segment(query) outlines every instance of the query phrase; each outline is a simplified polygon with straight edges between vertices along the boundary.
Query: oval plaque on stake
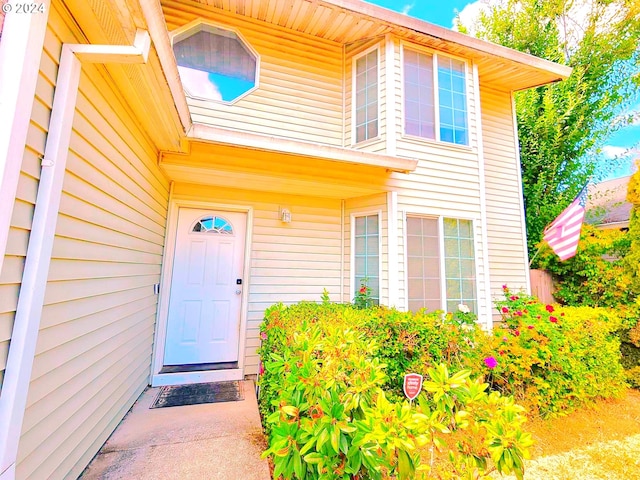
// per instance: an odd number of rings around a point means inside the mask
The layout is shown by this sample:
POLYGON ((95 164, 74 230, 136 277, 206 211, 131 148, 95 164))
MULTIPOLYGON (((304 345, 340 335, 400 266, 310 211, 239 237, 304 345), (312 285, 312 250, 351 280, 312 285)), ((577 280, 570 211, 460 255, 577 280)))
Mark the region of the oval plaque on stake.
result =
POLYGON ((404 375, 403 390, 408 399, 412 401, 418 396, 422 388, 423 377, 420 374, 413 373, 404 375))

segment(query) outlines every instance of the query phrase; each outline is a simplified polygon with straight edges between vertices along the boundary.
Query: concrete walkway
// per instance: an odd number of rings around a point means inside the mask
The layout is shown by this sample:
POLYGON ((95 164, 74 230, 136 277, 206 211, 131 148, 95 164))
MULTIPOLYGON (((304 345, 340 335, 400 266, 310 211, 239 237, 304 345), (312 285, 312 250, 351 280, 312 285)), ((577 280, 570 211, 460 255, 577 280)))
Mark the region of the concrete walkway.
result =
POLYGON ((267 460, 260 460, 260 454, 267 447, 262 433, 253 381, 241 382, 244 393, 244 401, 149 409, 160 388, 150 388, 145 391, 81 476, 81 480, 109 479, 164 480, 270 480, 270 475, 267 460))

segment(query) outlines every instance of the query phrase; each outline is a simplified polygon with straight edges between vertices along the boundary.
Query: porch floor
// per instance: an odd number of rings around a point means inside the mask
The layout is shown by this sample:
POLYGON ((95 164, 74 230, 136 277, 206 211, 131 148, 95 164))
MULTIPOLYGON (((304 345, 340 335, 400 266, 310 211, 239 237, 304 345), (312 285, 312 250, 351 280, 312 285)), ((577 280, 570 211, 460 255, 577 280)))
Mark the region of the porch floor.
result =
POLYGON ((83 480, 98 480, 133 479, 140 480, 165 479, 222 479, 270 480, 268 461, 259 459, 261 452, 266 448, 258 411, 254 384, 250 381, 245 381, 240 383, 244 391, 244 401, 149 409, 160 388, 148 388, 139 398, 130 411, 79 478, 83 480))

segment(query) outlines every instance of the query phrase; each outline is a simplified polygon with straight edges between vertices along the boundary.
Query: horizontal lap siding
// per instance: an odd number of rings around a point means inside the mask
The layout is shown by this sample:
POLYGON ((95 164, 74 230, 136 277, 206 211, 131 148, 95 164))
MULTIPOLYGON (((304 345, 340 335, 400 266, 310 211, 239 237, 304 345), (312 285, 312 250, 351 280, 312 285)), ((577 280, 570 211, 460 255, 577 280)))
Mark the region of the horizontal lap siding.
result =
MULTIPOLYGON (((175 198, 212 202, 219 205, 244 206, 253 208, 253 219, 251 243, 250 274, 247 284, 249 289, 247 326, 245 350, 245 374, 257 374, 259 358, 256 351, 260 344, 259 327, 264 317, 264 310, 275 303, 281 302, 289 304, 305 300, 320 301, 323 290, 327 289, 332 300, 337 302, 340 296, 341 200, 264 193, 187 184, 176 184, 174 190, 175 198), (291 210, 291 222, 286 224, 279 220, 279 211, 281 207, 291 210)), ((212 210, 223 208, 213 206, 212 210)))
POLYGON ((484 88, 481 89, 483 138, 484 148, 487 218, 489 260, 492 281, 491 290, 494 297, 502 295, 501 285, 505 284, 514 289, 526 288, 528 271, 527 262, 525 234, 522 221, 521 192, 518 178, 517 151, 517 141, 514 137, 514 130, 511 94, 484 88))
MULTIPOLYGON (((18 457, 17 477, 21 479, 75 478, 91 459, 148 383, 157 303, 153 285, 159 282, 168 197, 168 183, 156 166, 157 153, 103 74, 101 67, 83 65, 49 273, 38 341, 18 457)), ((38 86, 38 96, 46 98, 34 110, 34 117, 46 118, 50 108, 62 42, 78 42, 78 37, 53 3, 38 86)), ((36 186, 34 175, 25 175, 23 191, 28 192, 17 207, 23 217, 29 214, 36 186)), ((28 222, 23 221, 19 228, 29 228, 28 222)), ((14 255, 21 251, 17 244, 14 255)))
MULTIPOLYGON (((40 174, 40 159, 44 154, 50 111, 53 99, 53 86, 56 68, 52 59, 44 51, 41 61, 41 68, 36 85, 36 91, 21 169, 15 202, 13 210, 3 268, 0 274, 0 390, 2 385, 8 352, 23 271, 40 174)), ((51 33, 47 32, 46 41, 51 38, 51 33)))
POLYGON ((221 26, 236 29, 260 56, 259 88, 231 105, 208 101, 188 99, 193 122, 225 128, 338 146, 342 146, 343 126, 343 87, 342 46, 336 43, 296 33, 258 21, 252 20, 213 9, 208 9, 166 1, 163 6, 169 32, 199 18, 210 21, 221 26))

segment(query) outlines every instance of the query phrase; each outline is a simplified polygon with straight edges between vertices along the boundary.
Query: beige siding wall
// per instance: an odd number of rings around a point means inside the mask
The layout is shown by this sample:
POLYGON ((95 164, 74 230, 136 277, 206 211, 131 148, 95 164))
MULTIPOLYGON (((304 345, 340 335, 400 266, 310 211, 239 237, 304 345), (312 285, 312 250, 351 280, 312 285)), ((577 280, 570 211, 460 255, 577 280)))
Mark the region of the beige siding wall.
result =
POLYGON ((13 211, 4 263, 0 277, 0 387, 4 375, 9 345, 18 298, 35 202, 40 171, 40 158, 44 153, 44 149, 49 121, 49 111, 52 99, 52 87, 41 71, 38 80, 36 94, 27 139, 27 143, 23 157, 16 199, 13 211))
POLYGON ((193 4, 178 4, 172 1, 165 1, 163 7, 170 32, 198 18, 237 29, 260 56, 259 88, 231 105, 190 99, 188 101, 194 122, 238 130, 333 145, 342 146, 343 124, 343 49, 341 44, 306 35, 296 34, 291 31, 261 22, 248 19, 212 8, 200 8, 193 4))
POLYGON ((389 305, 389 280, 388 244, 389 240, 388 235, 388 217, 387 194, 381 194, 362 197, 350 198, 345 201, 345 215, 344 219, 345 229, 345 253, 344 262, 345 266, 344 270, 345 274, 344 281, 344 302, 352 302, 355 295, 355 289, 360 285, 353 285, 353 273, 351 269, 352 245, 352 235, 353 231, 352 216, 357 216, 373 214, 378 214, 380 217, 380 224, 381 228, 380 232, 381 244, 380 258, 381 266, 380 289, 380 304, 389 305))
POLYGON ((252 191, 184 184, 176 184, 174 190, 175 198, 216 203, 216 208, 222 210, 222 206, 244 206, 253 208, 253 220, 251 242, 250 277, 246 282, 249 288, 245 359, 245 374, 257 374, 259 359, 255 351, 260 346, 259 326, 264 317, 264 310, 277 302, 288 304, 303 300, 320 301, 323 290, 327 289, 333 302, 340 300, 341 237, 341 200, 263 193, 252 191), (286 225, 278 219, 281 206, 291 210, 292 221, 286 225))
MULTIPOLYGON (((99 68, 85 64, 82 73, 50 269, 18 457, 17 479, 56 479, 77 477, 148 383, 157 300, 152 286, 159 281, 168 197, 168 183, 156 166, 157 154, 99 68)), ((8 274, 3 281, 3 325, 10 321, 15 302, 36 191, 39 166, 36 158, 42 154, 62 42, 79 42, 79 36, 54 2, 51 10, 28 145, 25 155, 9 250, 8 274)))
POLYGON ((517 160, 517 140, 514 136, 513 112, 510 93, 500 92, 481 87, 482 118, 485 170, 489 263, 491 271, 491 288, 494 298, 501 295, 501 285, 506 284, 513 289, 526 288, 528 275, 525 232, 523 228, 523 217, 517 160))
POLYGON ((385 153, 386 149, 386 129, 387 113, 386 90, 387 83, 386 74, 386 53, 383 39, 379 38, 358 43, 345 47, 345 136, 344 141, 346 146, 370 152, 385 153), (355 144, 353 115, 354 111, 353 94, 355 60, 364 53, 372 50, 377 48, 379 61, 378 94, 379 107, 378 130, 378 137, 355 144))

